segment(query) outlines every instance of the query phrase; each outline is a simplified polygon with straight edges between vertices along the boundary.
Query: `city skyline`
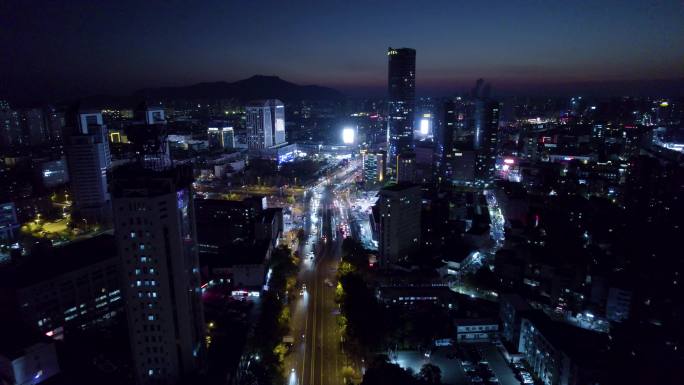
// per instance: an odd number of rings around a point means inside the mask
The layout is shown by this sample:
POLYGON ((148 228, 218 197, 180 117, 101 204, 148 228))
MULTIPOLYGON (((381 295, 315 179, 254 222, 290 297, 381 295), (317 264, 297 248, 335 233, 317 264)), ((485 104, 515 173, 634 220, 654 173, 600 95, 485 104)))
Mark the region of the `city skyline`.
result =
POLYGON ((380 0, 336 2, 209 0, 189 4, 178 0, 109 3, 26 0, 11 7, 0 5, 0 18, 9 32, 0 36, 0 216, 0 385, 571 385, 680 384, 684 353, 681 239, 684 214, 684 70, 684 0, 570 2, 533 0, 476 2, 380 0))
POLYGON ((298 84, 314 84, 333 87, 350 96, 384 96, 385 64, 383 54, 388 46, 412 47, 418 51, 417 95, 445 96, 466 90, 474 78, 484 77, 496 85, 494 92, 502 95, 521 94, 653 95, 661 96, 681 93, 684 74, 679 64, 684 43, 684 8, 679 1, 660 1, 652 3, 610 1, 599 6, 583 1, 567 5, 560 2, 497 3, 490 6, 436 1, 416 7, 410 2, 335 3, 319 4, 265 2, 215 2, 197 10, 188 4, 149 2, 141 5, 124 1, 95 7, 76 1, 47 3, 24 2, 6 7, 8 32, 0 44, 7 53, 0 63, 6 75, 0 85, 0 95, 22 102, 47 101, 101 94, 125 95, 144 87, 175 86, 214 81, 236 81, 256 74, 275 75, 298 84))

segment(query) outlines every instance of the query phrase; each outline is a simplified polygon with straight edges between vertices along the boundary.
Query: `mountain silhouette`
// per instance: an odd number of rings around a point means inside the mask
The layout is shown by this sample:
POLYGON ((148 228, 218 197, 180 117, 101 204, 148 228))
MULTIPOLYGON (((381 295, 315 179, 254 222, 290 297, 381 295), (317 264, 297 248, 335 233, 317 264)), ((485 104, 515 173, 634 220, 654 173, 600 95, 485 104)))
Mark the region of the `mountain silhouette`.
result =
POLYGON ((337 100, 343 98, 343 94, 331 88, 313 85, 298 85, 284 80, 276 76, 255 75, 249 78, 233 82, 205 82, 187 86, 148 88, 136 91, 133 96, 137 98, 152 99, 228 99, 232 98, 244 101, 257 99, 276 98, 286 101, 301 100, 337 100))

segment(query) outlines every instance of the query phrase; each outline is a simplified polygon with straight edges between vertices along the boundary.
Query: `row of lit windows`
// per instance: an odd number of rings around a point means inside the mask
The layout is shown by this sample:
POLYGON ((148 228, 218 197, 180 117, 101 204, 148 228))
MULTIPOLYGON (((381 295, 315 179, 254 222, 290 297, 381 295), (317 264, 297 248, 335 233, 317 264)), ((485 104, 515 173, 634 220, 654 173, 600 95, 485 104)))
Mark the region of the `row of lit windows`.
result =
POLYGON ((144 267, 141 269, 142 268, 138 268, 134 269, 134 273, 135 275, 148 274, 152 274, 152 275, 156 274, 156 272, 155 268, 150 268, 144 267))
POLYGON ((135 239, 139 237, 150 237, 150 232, 148 231, 143 232, 142 230, 137 230, 139 231, 131 231, 129 237, 129 239, 135 239))
POLYGON ((486 325, 484 326, 473 326, 459 327, 459 329, 463 328, 466 331, 482 331, 493 330, 497 330, 498 327, 495 325, 486 325))

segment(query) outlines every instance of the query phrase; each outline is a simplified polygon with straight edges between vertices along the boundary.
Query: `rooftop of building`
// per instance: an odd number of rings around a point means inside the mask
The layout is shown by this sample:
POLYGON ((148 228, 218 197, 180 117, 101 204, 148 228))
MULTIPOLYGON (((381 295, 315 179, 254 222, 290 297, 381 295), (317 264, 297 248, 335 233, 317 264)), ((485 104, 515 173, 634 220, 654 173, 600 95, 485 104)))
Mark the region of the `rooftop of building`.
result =
POLYGON ((284 105, 282 101, 278 99, 259 99, 257 100, 253 100, 248 102, 246 106, 247 107, 267 107, 271 105, 272 102, 276 105, 284 105))
POLYGON ((248 196, 241 200, 215 199, 206 199, 196 198, 195 203, 196 207, 217 208, 263 208, 264 202, 264 196, 248 196))
POLYGON ((558 321, 554 321, 540 311, 530 311, 525 314, 524 318, 531 322, 554 348, 561 351, 568 356, 575 362, 584 365, 591 365, 599 363, 608 346, 609 339, 607 334, 600 333, 577 327, 558 321))
POLYGON ((268 251, 270 247, 270 240, 264 239, 253 241, 240 241, 231 243, 228 247, 223 248, 222 252, 218 254, 200 253, 200 265, 207 265, 211 268, 222 267, 229 267, 237 265, 255 265, 265 263, 268 251))
POLYGON ((275 207, 271 208, 266 208, 264 211, 264 219, 268 222, 272 221, 274 217, 281 215, 282 215, 283 211, 283 208, 279 207, 275 207))
POLYGON ((519 183, 516 183, 508 181, 497 181, 496 183, 500 190, 509 198, 522 199, 528 196, 527 192, 523 186, 519 183))
POLYGON ((424 297, 431 296, 438 297, 441 299, 456 299, 457 295, 446 286, 387 286, 379 288, 380 296, 385 298, 408 297, 424 297))
POLYGON ((523 311, 531 309, 530 305, 523 297, 518 294, 512 293, 504 293, 500 295, 500 302, 506 302, 511 304, 515 309, 519 311, 523 311))
POLYGON ((0 347, 0 356, 6 357, 10 360, 16 359, 24 355, 26 349, 35 344, 43 342, 50 342, 50 340, 36 331, 28 328, 25 324, 17 320, 11 320, 3 318, 0 322, 0 347))
POLYGON ((407 183, 400 183, 396 184, 391 184, 384 187, 380 190, 380 193, 384 192, 382 191, 389 192, 399 192, 417 189, 420 190, 420 186, 415 184, 407 183))
POLYGON ((476 248, 468 245, 464 242, 454 243, 456 242, 451 242, 448 248, 444 250, 442 260, 448 262, 463 262, 466 258, 470 256, 473 251, 476 251, 476 248))
POLYGON ((498 321, 494 318, 458 318, 453 321, 454 326, 466 326, 487 325, 498 325, 498 321))
POLYGON ((26 287, 70 272, 79 270, 116 257, 116 250, 114 236, 106 233, 83 240, 74 241, 62 246, 52 247, 39 251, 29 256, 20 258, 15 262, 0 269, 0 286, 19 287, 26 287))
POLYGON ((194 180, 192 166, 184 164, 172 166, 164 169, 156 170, 143 167, 140 163, 136 162, 121 166, 114 171, 112 181, 112 196, 152 196, 169 193, 172 190, 177 190, 178 188, 190 186, 194 180), (166 183, 161 183, 163 179, 166 183))

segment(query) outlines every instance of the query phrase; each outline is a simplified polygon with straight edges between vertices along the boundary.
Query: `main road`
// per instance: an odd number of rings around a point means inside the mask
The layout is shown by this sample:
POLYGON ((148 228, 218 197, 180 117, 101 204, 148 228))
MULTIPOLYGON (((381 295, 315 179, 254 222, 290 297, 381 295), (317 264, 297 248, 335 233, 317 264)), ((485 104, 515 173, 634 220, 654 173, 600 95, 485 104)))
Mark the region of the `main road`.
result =
POLYGON ((289 385, 337 385, 343 383, 342 370, 346 363, 346 359, 342 350, 341 336, 337 322, 338 307, 335 301, 336 273, 341 256, 342 236, 338 225, 345 221, 347 200, 336 199, 336 190, 345 189, 349 179, 342 177, 354 172, 354 168, 350 167, 331 179, 333 183, 323 182, 310 190, 312 194, 306 226, 307 240, 300 245, 299 253, 303 259, 298 278, 302 285, 300 294, 291 306, 291 334, 295 341, 292 352, 286 357, 285 364, 289 385))

